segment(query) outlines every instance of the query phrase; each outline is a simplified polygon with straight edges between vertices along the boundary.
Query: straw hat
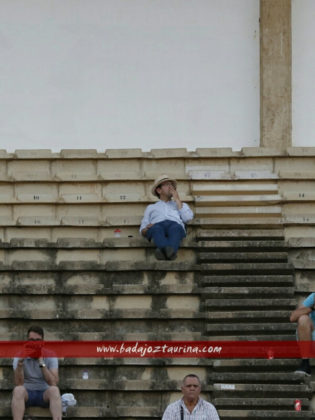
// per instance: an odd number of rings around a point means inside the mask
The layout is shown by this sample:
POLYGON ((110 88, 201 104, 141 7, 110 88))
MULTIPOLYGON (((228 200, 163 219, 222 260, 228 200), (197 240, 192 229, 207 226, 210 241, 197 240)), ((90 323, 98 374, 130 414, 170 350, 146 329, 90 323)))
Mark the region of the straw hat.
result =
POLYGON ((158 197, 157 193, 156 192, 156 188, 164 182, 165 182, 169 181, 173 183, 175 189, 177 185, 177 181, 174 179, 167 176, 169 175, 161 175, 155 180, 153 186, 152 184, 151 193, 154 195, 158 197))

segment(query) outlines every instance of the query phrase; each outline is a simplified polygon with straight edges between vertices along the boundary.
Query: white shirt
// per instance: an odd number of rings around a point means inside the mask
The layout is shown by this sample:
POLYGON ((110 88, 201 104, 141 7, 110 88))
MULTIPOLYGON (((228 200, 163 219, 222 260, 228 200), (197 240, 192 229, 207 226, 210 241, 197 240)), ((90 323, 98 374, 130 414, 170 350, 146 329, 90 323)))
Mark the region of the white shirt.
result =
POLYGON ((191 414, 185 405, 183 398, 169 405, 166 409, 163 415, 162 420, 181 420, 181 405, 184 410, 184 420, 220 420, 217 412, 214 406, 210 403, 200 398, 198 402, 191 414))
POLYGON ((161 222, 165 220, 169 220, 174 221, 178 223, 185 229, 184 224, 190 221, 193 217, 193 213, 189 207, 186 203, 182 203, 182 208, 178 209, 176 202, 171 200, 166 202, 161 200, 157 202, 149 205, 146 209, 140 227, 140 232, 149 224, 153 224, 161 222))

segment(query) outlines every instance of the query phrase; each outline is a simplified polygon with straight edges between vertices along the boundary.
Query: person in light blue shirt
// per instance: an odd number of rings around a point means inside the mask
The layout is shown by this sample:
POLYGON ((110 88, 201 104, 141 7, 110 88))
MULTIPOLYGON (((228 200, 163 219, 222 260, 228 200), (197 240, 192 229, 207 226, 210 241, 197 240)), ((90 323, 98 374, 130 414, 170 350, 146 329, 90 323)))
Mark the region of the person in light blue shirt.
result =
MULTIPOLYGON (((297 322, 297 339, 300 341, 307 341, 309 342, 315 340, 315 293, 311 293, 303 302, 302 305, 291 313, 290 320, 292 322, 297 322)), ((311 374, 311 369, 309 359, 303 357, 300 367, 294 372, 301 374, 308 376, 312 375, 311 374)))
POLYGON ((148 206, 145 211, 140 227, 140 233, 150 241, 153 239, 156 248, 155 255, 158 260, 173 260, 176 258, 178 249, 181 241, 186 235, 185 226, 193 217, 193 213, 187 204, 182 202, 177 191, 177 183, 175 179, 170 178, 166 175, 161 175, 154 183, 152 187, 152 194, 158 197, 159 201, 148 206))

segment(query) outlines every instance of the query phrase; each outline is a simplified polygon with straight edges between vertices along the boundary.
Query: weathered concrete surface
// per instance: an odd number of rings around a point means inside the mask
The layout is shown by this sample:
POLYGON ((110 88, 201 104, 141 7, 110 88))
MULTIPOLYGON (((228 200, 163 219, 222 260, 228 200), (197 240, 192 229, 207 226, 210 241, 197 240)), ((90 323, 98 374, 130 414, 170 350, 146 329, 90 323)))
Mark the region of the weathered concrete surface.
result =
MULTIPOLYGON (((47 151, 28 152, 20 151, 14 155, 0 154, 0 222, 0 318, 0 339, 21 339, 29 323, 43 322, 49 339, 90 340, 192 340, 229 338, 234 339, 293 339, 295 326, 288 321, 290 311, 296 306, 297 300, 293 293, 292 264, 287 264, 287 252, 293 251, 292 261, 300 259, 301 265, 314 255, 308 250, 314 247, 315 229, 311 221, 302 220, 314 204, 315 159, 313 151, 303 150, 295 154, 269 148, 234 151, 221 149, 192 152, 181 150, 142 152, 138 150, 109 151, 105 153, 65 151, 57 155, 47 151), (155 260, 153 246, 140 237, 137 229, 145 207, 154 200, 149 191, 154 177, 164 171, 178 179, 180 194, 193 207, 201 205, 202 220, 197 217, 188 228, 188 238, 184 241, 176 261, 163 262, 155 260), (204 260, 212 263, 196 264, 196 250, 203 254, 204 260), (285 230, 280 222, 283 214, 287 217, 285 230), (267 222, 274 227, 265 230, 267 222), (246 222, 247 228, 236 227, 246 222), (206 198, 198 200, 196 194, 206 198)), ((207 400, 213 397, 212 360, 194 359, 142 360, 64 360, 61 370, 62 384, 65 390, 72 388, 81 405, 72 411, 75 418, 93 418, 158 419, 170 399, 179 397, 180 378, 193 370, 202 377, 207 400), (88 382, 81 379, 83 366, 88 366, 90 377, 88 382)), ((310 390, 306 384, 299 384, 292 373, 299 361, 291 361, 270 367, 269 360, 260 365, 252 363, 245 372, 235 366, 221 366, 216 380, 224 379, 229 382, 228 372, 238 372, 239 384, 224 383, 216 398, 253 398, 244 405, 221 405, 226 417, 234 420, 232 408, 241 416, 256 412, 257 418, 287 414, 288 401, 278 405, 279 398, 309 398, 310 390), (268 410, 263 402, 266 395, 273 399, 268 410), (236 385, 233 394, 223 385, 236 385), (254 377, 263 383, 248 383, 254 377), (272 377, 264 374, 265 370, 274 373, 272 377)), ((12 369, 9 362, 0 365, 0 377, 3 387, 0 397, 0 407, 8 407, 12 383, 12 369)), ((298 268, 296 282, 301 300, 308 293, 315 281, 311 274, 315 270, 298 268)), ((0 410, 0 417, 9 416, 9 411, 0 410)))
POLYGON ((261 138, 260 145, 263 147, 273 148, 283 150, 291 146, 292 126, 291 95, 292 97, 291 76, 291 5, 291 0, 260 0, 260 52, 261 62, 260 66, 261 96, 261 138))

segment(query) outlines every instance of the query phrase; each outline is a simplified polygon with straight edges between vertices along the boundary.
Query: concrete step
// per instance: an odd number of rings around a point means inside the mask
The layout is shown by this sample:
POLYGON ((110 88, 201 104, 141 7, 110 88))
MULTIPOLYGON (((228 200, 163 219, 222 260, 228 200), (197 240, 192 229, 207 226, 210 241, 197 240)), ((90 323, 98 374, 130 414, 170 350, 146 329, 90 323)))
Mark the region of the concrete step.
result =
POLYGON ((258 182, 260 181, 250 183, 246 182, 214 182, 208 181, 206 182, 193 182, 191 191, 193 195, 199 195, 214 194, 220 192, 224 192, 227 194, 251 194, 255 193, 264 194, 270 194, 278 192, 278 185, 274 182, 258 182))
POLYGON ((266 217, 275 216, 281 216, 282 212, 282 208, 279 206, 265 205, 267 206, 259 205, 254 205, 251 203, 242 203, 242 205, 238 205, 238 203, 231 202, 233 203, 227 202, 225 206, 217 205, 219 203, 214 203, 203 200, 195 204, 195 213, 196 217, 223 217, 227 216, 252 217, 262 216, 266 217))
MULTIPOLYGON (((47 239, 29 238, 13 238, 8 241, 0 241, 0 249, 9 250, 25 248, 26 249, 73 249, 82 251, 92 249, 116 249, 120 250, 124 248, 142 248, 155 249, 154 244, 139 236, 139 232, 137 230, 135 238, 132 234, 127 237, 116 237, 106 238, 101 241, 97 241, 94 239, 89 239, 80 237, 76 238, 60 238, 53 242, 47 239)), ((181 243, 181 248, 199 248, 200 246, 191 238, 185 238, 181 243)), ((34 230, 34 237, 36 233, 34 230)))
POLYGON ((265 274, 269 273, 270 274, 278 273, 279 274, 291 274, 293 269, 291 264, 279 262, 280 263, 272 262, 267 263, 259 262, 241 262, 239 263, 235 262, 233 263, 201 263, 200 268, 202 271, 216 273, 254 273, 256 274, 260 272, 265 274))
MULTIPOLYGON (((128 406, 118 405, 118 401, 114 403, 108 403, 108 401, 102 405, 99 401, 97 405, 91 406, 87 404, 83 406, 78 404, 76 407, 69 407, 67 410, 67 414, 63 417, 72 419, 76 418, 80 418, 85 420, 97 418, 105 418, 109 420, 120 419, 138 419, 136 420, 153 418, 160 419, 161 417, 161 413, 159 407, 153 406, 135 406, 131 404, 128 406)), ((44 418, 51 419, 51 415, 49 409, 46 409, 38 407, 31 407, 26 410, 24 418, 28 420, 30 418, 33 420, 40 418, 44 418)), ((10 407, 2 407, 0 410, 0 418, 6 417, 11 418, 11 411, 10 407)), ((108 397, 111 398, 110 394, 108 397)))
POLYGON ((220 359, 214 360, 213 365, 213 370, 219 372, 219 371, 236 372, 240 371, 243 372, 247 371, 278 372, 294 372, 300 363, 300 359, 255 359, 220 359))
MULTIPOLYGON (((143 357, 127 358, 101 358, 97 357, 81 358, 73 358, 67 357, 65 358, 59 358, 59 368, 61 373, 67 376, 67 372, 71 372, 71 376, 81 378, 84 370, 93 370, 99 372, 103 369, 106 371, 119 368, 124 372, 128 370, 132 370, 139 365, 143 371, 147 368, 149 373, 154 369, 163 369, 167 368, 171 380, 175 379, 179 369, 184 368, 188 365, 197 369, 202 373, 203 378, 209 368, 212 369, 215 360, 223 360, 225 359, 195 358, 169 358, 166 365, 164 358, 147 358, 143 357)), ((0 366, 3 370, 3 377, 11 381, 12 369, 12 358, 0 358, 0 366)), ((211 384, 203 385, 203 389, 212 391, 211 384)), ((294 366, 298 366, 298 362, 296 362, 294 366)), ((257 359, 261 361, 265 359, 257 359)), ((110 372, 108 376, 112 376, 110 372)))
MULTIPOLYGON (((148 364, 149 360, 138 368, 137 360, 133 360, 133 364, 123 364, 117 357, 110 363, 104 363, 101 357, 96 361, 94 357, 94 364, 84 364, 78 365, 61 363, 60 370, 60 380, 59 385, 62 390, 67 389, 71 389, 86 390, 90 389, 117 390, 125 390, 137 392, 146 391, 180 391, 180 380, 177 375, 190 366, 190 358, 180 364, 175 363, 174 365, 168 364, 168 360, 162 358, 155 359, 155 363, 148 364), (85 370, 88 374, 88 379, 83 379, 82 375, 85 370)), ((2 389, 12 389, 12 365, 3 367, 2 389)), ((212 391, 212 386, 206 380, 208 366, 202 366, 198 368, 195 362, 195 367, 199 373, 204 384, 203 388, 205 392, 212 391)), ((145 360, 139 356, 138 359, 145 360)))
MULTIPOLYGON (((235 228, 236 225, 240 228, 256 228, 258 225, 262 228, 270 228, 274 227, 277 228, 283 224, 282 217, 266 216, 255 216, 249 217, 246 215, 243 217, 230 217, 221 215, 221 218, 209 217, 199 217, 195 219, 189 224, 195 226, 202 226, 205 228, 209 228, 213 227, 220 228, 224 228, 228 227, 235 228)), ((314 223, 314 221, 310 219, 310 223, 314 223)))
POLYGON ((232 378, 229 381, 223 380, 219 382, 215 382, 213 385, 215 399, 218 396, 222 397, 233 398, 240 396, 247 398, 250 396, 263 398, 276 396, 279 397, 291 397, 296 398, 297 395, 301 398, 306 397, 304 398, 310 397, 311 393, 310 387, 303 383, 293 383, 289 384, 283 383, 258 383, 254 381, 254 374, 252 374, 253 382, 243 383, 233 380, 236 378, 232 378))
POLYGON ((301 376, 292 372, 240 372, 211 372, 209 375, 209 380, 215 383, 219 380, 224 383, 239 384, 251 383, 256 384, 278 384, 276 385, 285 384, 301 384, 301 376))
MULTIPOLYGON (((97 284, 87 285, 86 289, 82 289, 81 284, 75 285, 63 285, 60 281, 61 287, 58 287, 58 281, 54 284, 40 284, 35 280, 24 285, 23 282, 19 284, 15 287, 11 284, 6 286, 4 285, 0 286, 0 291, 6 295, 47 295, 48 292, 51 295, 79 295, 83 296, 100 294, 105 295, 131 295, 138 294, 136 295, 149 294, 164 294, 169 293, 174 294, 178 293, 177 286, 163 287, 162 290, 158 290, 152 284, 151 287, 140 285, 126 285, 122 286, 116 285, 112 288, 107 285, 97 284)), ((179 291, 184 294, 192 292, 191 286, 182 286, 184 287, 179 291)))
POLYGON ((283 197, 285 201, 295 202, 308 201, 308 202, 315 201, 315 196, 314 192, 310 191, 301 192, 299 191, 286 191, 283 193, 283 197))
POLYGON ((223 250, 228 249, 231 251, 237 249, 244 250, 242 249, 259 250, 263 249, 266 250, 283 250, 285 245, 284 241, 280 240, 265 239, 255 240, 245 238, 241 240, 227 240, 223 239, 211 240, 206 241, 206 240, 198 240, 198 246, 201 250, 206 249, 218 249, 223 250))
POLYGON ((231 322, 249 322, 253 321, 258 322, 277 322, 281 321, 284 322, 288 322, 291 312, 290 310, 264 310, 234 311, 228 310, 230 311, 224 311, 218 312, 208 311, 205 315, 206 320, 210 322, 219 321, 221 322, 231 320, 231 322))
MULTIPOLYGON (((124 262, 143 264, 152 262, 153 263, 158 262, 155 257, 153 248, 148 250, 141 248, 137 249, 133 248, 127 248, 119 250, 115 249, 83 249, 79 250, 73 249, 60 249, 56 250, 52 249, 28 249, 9 249, 4 251, 0 249, 0 271, 13 266, 19 266, 23 271, 23 264, 27 267, 31 267, 32 263, 46 265, 48 269, 52 270, 56 267, 63 265, 69 266, 78 264, 92 270, 98 266, 96 265, 104 266, 108 264, 124 262)), ((178 263, 183 262, 188 262, 195 263, 196 260, 194 251, 183 247, 179 252, 176 260, 170 262, 178 263)), ((165 260, 164 265, 169 264, 165 260)))
POLYGON ((277 296, 282 297, 294 297, 294 287, 267 287, 269 286, 260 287, 256 286, 252 287, 246 287, 242 286, 236 287, 221 287, 217 286, 215 287, 206 287, 202 288, 202 296, 222 299, 220 298, 234 298, 238 296, 241 298, 248 296, 259 297, 263 299, 277 296))
POLYGON ((285 420, 292 419, 298 419, 302 418, 304 419, 308 419, 312 418, 312 411, 303 411, 297 412, 293 409, 289 410, 234 410, 236 409, 230 410, 218 410, 219 415, 221 420, 229 419, 230 420, 237 420, 246 419, 250 420, 271 419, 285 420))
POLYGON ((276 204, 281 203, 283 199, 280 194, 265 194, 239 194, 205 195, 197 195, 194 197, 196 205, 197 206, 208 204, 215 205, 220 205, 224 204, 226 205, 230 204, 234 206, 238 205, 242 206, 251 205, 255 205, 260 206, 263 204, 276 204))
POLYGON ((207 239, 211 240, 215 239, 222 239, 233 240, 231 239, 240 240, 241 237, 243 241, 246 238, 250 240, 256 239, 269 240, 269 239, 276 240, 284 240, 284 231, 278 227, 274 229, 259 229, 255 228, 249 229, 203 229, 198 229, 196 235, 197 239, 202 240, 207 239))
POLYGON ((162 297, 160 303, 156 299, 155 304, 157 309, 151 309, 154 304, 150 295, 134 297, 131 295, 124 296, 111 299, 105 296, 89 297, 83 296, 72 298, 65 296, 47 297, 44 301, 42 296, 36 296, 32 295, 26 302, 24 296, 18 297, 4 296, 0 297, 0 319, 15 318, 19 318, 23 316, 28 319, 78 319, 82 320, 87 319, 131 319, 172 319, 181 318, 186 319, 193 318, 198 319, 203 319, 204 315, 199 312, 199 299, 188 296, 186 299, 182 296, 177 299, 162 297))
MULTIPOLYGON (((217 408, 221 408, 225 409, 232 408, 237 409, 252 408, 256 409, 260 407, 267 409, 273 409, 282 410, 286 408, 290 410, 294 409, 295 400, 299 397, 283 398, 276 398, 278 397, 270 398, 223 398, 217 397, 213 402, 217 408)), ((304 410, 309 408, 310 403, 307 398, 300 398, 302 406, 304 410)))
POLYGON ((210 332, 203 338, 213 341, 217 340, 218 341, 239 341, 240 339, 246 341, 277 341, 275 340, 284 341, 291 341, 295 339, 295 334, 283 333, 273 334, 269 333, 262 333, 258 332, 258 333, 251 332, 245 333, 246 332, 234 334, 226 332, 223 334, 210 332))
MULTIPOLYGON (((119 377, 114 378, 110 378, 108 374, 103 376, 102 378, 90 378, 86 380, 77 377, 75 378, 61 378, 59 384, 61 390, 67 389, 72 391, 74 395, 79 394, 83 394, 85 390, 94 395, 101 395, 95 391, 107 391, 108 393, 121 392, 127 395, 129 391, 137 395, 141 394, 143 392, 163 392, 167 391, 171 392, 178 391, 179 387, 176 380, 172 381, 168 380, 165 381, 163 387, 163 379, 160 377, 162 372, 166 373, 164 368, 158 373, 155 368, 155 377, 157 378, 147 379, 142 378, 134 379, 131 372, 128 372, 129 376, 128 378, 123 375, 123 371, 119 372, 119 377)), ((8 391, 12 390, 12 380, 3 380, 2 391, 8 391)), ((132 370, 133 374, 140 374, 144 370, 143 368, 137 369, 133 366, 132 370)), ((154 367, 151 367, 146 373, 149 375, 151 371, 154 367)), ((116 373, 114 369, 110 371, 115 375, 116 373)), ((82 374, 82 370, 77 372, 78 375, 82 374)), ((180 369, 181 373, 185 368, 185 367, 180 369)), ((204 392, 208 391, 206 385, 204 392)), ((89 377, 91 373, 91 369, 89 369, 89 377)), ((99 367, 98 370, 100 372, 99 367)))
POLYGON ((228 324, 228 323, 213 324, 209 323, 206 324, 206 331, 209 335, 213 333, 217 335, 220 334, 225 335, 226 333, 230 333, 243 335, 244 334, 248 334, 252 332, 256 334, 260 334, 261 333, 265 334, 269 333, 274 335, 281 334, 287 334, 291 333, 293 339, 296 329, 296 325, 289 322, 277 323, 265 323, 255 322, 257 323, 250 322, 252 323, 244 322, 247 320, 243 320, 243 323, 236 323, 236 322, 228 324))
POLYGON ((206 299, 204 303, 206 307, 213 309, 220 309, 224 308, 225 310, 230 311, 234 309, 249 310, 249 309, 258 310, 262 308, 265 310, 278 310, 282 309, 287 310, 292 309, 296 307, 296 300, 287 298, 253 299, 242 298, 244 299, 206 299))
MULTIPOLYGON (((25 204, 12 204, 12 211, 17 217, 13 219, 11 216, 0 216, 1 225, 9 227, 19 226, 26 227, 70 227, 121 228, 125 228, 139 227, 143 215, 145 203, 139 201, 139 205, 144 204, 142 211, 135 211, 134 216, 116 216, 106 215, 107 212, 105 203, 95 206, 95 203, 67 204, 67 206, 73 205, 75 208, 66 212, 72 216, 64 216, 56 217, 43 214, 31 215, 17 215, 20 213, 25 213, 25 209, 17 209, 18 206, 25 206, 25 204), (102 206, 102 214, 93 216, 96 207, 102 206), (81 206, 89 206, 92 208, 78 211, 81 206)), ((284 223, 289 224, 299 223, 302 224, 310 224, 314 223, 314 217, 310 216, 300 216, 294 217, 288 216, 284 219, 279 213, 279 216, 269 215, 254 215, 251 217, 246 216, 237 218, 233 217, 225 216, 221 214, 220 217, 197 217, 190 222, 189 225, 196 226, 223 228, 228 226, 232 228, 236 226, 240 228, 255 228, 260 225, 263 228, 277 228, 284 223)), ((62 213, 57 207, 63 204, 47 204, 49 207, 45 213, 59 214, 62 213)), ((29 204, 32 208, 27 211, 33 213, 33 205, 29 204)), ((134 203, 128 203, 129 206, 137 204, 134 203)), ((112 205, 119 205, 119 203, 112 203, 112 205)), ((121 210, 117 208, 117 213, 121 210)))
POLYGON ((270 171, 241 170, 229 171, 228 168, 220 170, 214 170, 204 169, 200 170, 196 169, 192 169, 187 168, 188 173, 192 180, 229 180, 233 181, 238 180, 270 180, 277 179, 278 175, 270 171))
MULTIPOLYGON (((99 182, 89 182, 82 184, 67 182, 58 183, 54 182, 46 183, 20 183, 18 182, 14 184, 14 190, 12 184, 6 185, 2 185, 0 192, 0 197, 4 203, 17 205, 30 204, 37 205, 43 203, 48 204, 62 204, 66 203, 79 205, 84 204, 114 204, 139 203, 148 204, 152 203, 151 195, 147 195, 142 184, 135 184, 131 185, 127 183, 111 183, 107 186, 99 182)), ((192 195, 187 195, 184 191, 180 191, 181 199, 185 202, 193 202, 192 195)))
POLYGON ((198 254, 198 259, 201 263, 206 262, 219 261, 226 262, 224 261, 234 262, 243 261, 250 262, 254 261, 261 262, 269 261, 267 262, 286 262, 288 258, 288 254, 285 252, 223 252, 208 252, 200 251, 198 254))
POLYGON ((43 261, 35 261, 24 259, 20 261, 12 261, 10 265, 0 265, 0 272, 19 271, 27 272, 28 271, 68 271, 72 272, 77 271, 102 271, 102 272, 106 271, 110 272, 117 271, 179 271, 184 271, 200 270, 203 268, 191 262, 181 261, 179 257, 176 261, 156 261, 152 255, 152 262, 134 261, 123 261, 125 260, 115 261, 109 260, 103 264, 93 260, 89 261, 76 260, 76 261, 63 260, 57 263, 50 263, 43 261))
MULTIPOLYGON (((183 323, 181 319, 177 320, 167 319, 153 321, 140 319, 136 320, 123 319, 120 317, 119 319, 95 321, 96 320, 87 319, 81 322, 77 319, 70 319, 65 323, 62 319, 53 323, 54 329, 51 334, 51 340, 62 340, 64 337, 64 331, 60 333, 63 324, 67 324, 66 332, 68 340, 80 340, 85 341, 106 340, 143 341, 157 340, 166 341, 194 341, 207 340, 203 335, 203 321, 189 319, 185 320, 185 327, 181 330, 183 323), (86 332, 79 329, 78 325, 83 329, 82 324, 90 328, 94 327, 93 331, 86 332)), ((4 341, 10 339, 19 340, 21 336, 16 333, 10 334, 5 324, 17 326, 24 331, 30 324, 30 319, 26 318, 22 321, 19 319, 10 318, 9 323, 6 319, 2 324, 4 324, 3 331, 0 335, 0 339, 4 341)), ((50 325, 51 318, 45 321, 45 325, 50 325)))
MULTIPOLYGON (((101 249, 142 248, 155 248, 153 244, 138 236, 138 230, 136 236, 130 235, 123 237, 116 237, 106 238, 101 241, 93 239, 88 239, 83 237, 61 238, 53 241, 43 238, 12 238, 8 241, 2 241, 0 238, 0 248, 5 250, 26 248, 27 249, 83 249, 101 249)), ((278 251, 282 251, 285 246, 284 241, 278 240, 229 240, 220 239, 209 241, 200 241, 196 242, 193 238, 185 238, 181 243, 181 248, 197 248, 203 250, 213 249, 215 250, 219 249, 223 251, 227 250, 236 250, 255 251, 267 250, 273 252, 278 251)), ((33 235, 36 236, 36 230, 33 235)))
MULTIPOLYGON (((86 249, 121 248, 143 248, 141 247, 150 248, 154 246, 151 243, 137 235, 137 237, 131 237, 107 238, 101 241, 97 241, 93 239, 89 239, 81 237, 75 238, 61 238, 54 242, 46 239, 30 238, 14 238, 7 242, 0 241, 0 246, 2 249, 29 248, 42 249, 40 248, 57 249, 86 249)), ((184 241, 184 245, 188 246, 187 240, 184 241)), ((195 245, 194 243, 190 243, 189 246, 195 245)))
POLYGON ((309 226, 313 226, 315 222, 315 215, 311 213, 302 213, 304 214, 294 215, 284 215, 282 219, 282 223, 285 225, 294 225, 309 226))
POLYGON ((97 294, 101 295, 134 294, 139 294, 192 293, 196 287, 194 273, 190 271, 178 273, 177 271, 164 271, 160 272, 148 271, 136 271, 132 272, 128 271, 110 272, 105 271, 65 272, 61 271, 55 272, 44 271, 16 272, 0 272, 0 293, 10 295, 19 294, 40 295, 45 294, 54 295, 63 294, 82 295, 97 294))
POLYGON ((202 286, 208 286, 235 285, 238 287, 245 285, 266 286, 280 286, 284 285, 291 286, 293 283, 293 275, 265 275, 263 274, 259 275, 253 274, 251 275, 205 275, 200 278, 199 283, 202 286))

